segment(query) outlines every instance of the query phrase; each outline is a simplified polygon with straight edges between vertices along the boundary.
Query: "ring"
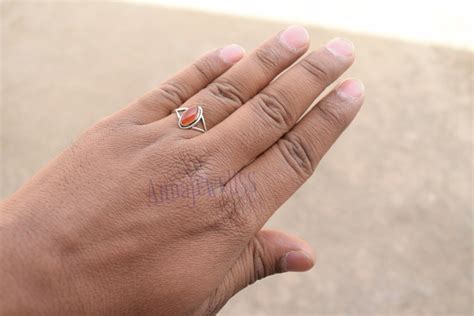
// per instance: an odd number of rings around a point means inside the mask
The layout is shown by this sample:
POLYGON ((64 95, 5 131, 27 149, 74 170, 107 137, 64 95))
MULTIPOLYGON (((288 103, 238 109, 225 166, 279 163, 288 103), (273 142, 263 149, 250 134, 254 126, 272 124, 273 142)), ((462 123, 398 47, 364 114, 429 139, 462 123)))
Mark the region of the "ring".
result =
POLYGON ((178 118, 178 127, 181 129, 193 129, 198 131, 203 132, 207 131, 205 120, 203 114, 203 110, 201 106, 195 106, 188 108, 179 108, 175 110, 178 118), (201 127, 196 126, 201 122, 201 127))

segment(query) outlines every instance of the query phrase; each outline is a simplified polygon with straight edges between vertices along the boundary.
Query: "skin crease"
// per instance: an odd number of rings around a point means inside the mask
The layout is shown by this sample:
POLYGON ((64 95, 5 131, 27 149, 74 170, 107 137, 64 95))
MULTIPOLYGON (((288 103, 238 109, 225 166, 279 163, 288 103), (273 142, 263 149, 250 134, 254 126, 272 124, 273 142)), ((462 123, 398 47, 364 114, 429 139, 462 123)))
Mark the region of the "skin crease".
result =
POLYGON ((292 66, 309 48, 309 38, 303 27, 293 26, 271 37, 253 52, 245 56, 239 45, 232 45, 206 54, 155 89, 133 102, 122 110, 102 120, 81 135, 77 141, 46 166, 17 192, 0 204, 0 285, 0 314, 117 314, 202 315, 215 314, 237 292, 259 279, 280 272, 309 270, 314 264, 314 255, 307 242, 282 232, 262 229, 266 221, 311 175, 324 154, 355 116, 363 101, 363 87, 358 80, 346 80, 325 97, 303 118, 297 122, 314 100, 352 64, 354 57, 351 44, 339 38, 311 53, 292 66), (174 108, 202 105, 209 131, 179 130, 174 108), (278 79, 271 81, 290 66, 278 79))

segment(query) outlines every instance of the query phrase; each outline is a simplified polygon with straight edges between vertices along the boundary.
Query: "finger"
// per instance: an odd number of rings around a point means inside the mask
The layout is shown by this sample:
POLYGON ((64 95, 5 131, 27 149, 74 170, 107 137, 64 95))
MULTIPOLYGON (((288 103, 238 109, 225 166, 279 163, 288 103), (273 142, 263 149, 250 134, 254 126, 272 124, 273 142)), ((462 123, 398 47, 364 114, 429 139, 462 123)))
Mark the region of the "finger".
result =
POLYGON ((208 141, 204 145, 214 149, 216 162, 225 161, 225 169, 238 170, 251 161, 257 156, 268 148, 292 127, 318 96, 352 64, 354 57, 352 43, 342 39, 335 39, 322 48, 315 51, 307 56, 286 72, 250 101, 219 125, 207 133, 204 138, 208 141))
POLYGON ((244 250, 237 261, 226 276, 223 282, 203 306, 203 314, 212 315, 218 312, 227 301, 238 292, 258 280, 273 274, 291 271, 300 272, 309 270, 313 267, 315 260, 313 252, 311 248, 306 241, 280 231, 272 230, 260 230, 244 250))
MULTIPOLYGON (((218 78, 207 87, 184 103, 184 107, 190 107, 198 105, 202 107, 206 122, 207 128, 211 128, 217 124, 251 98, 271 82, 274 78, 298 59, 307 49, 309 45, 309 36, 306 30, 300 26, 291 26, 284 31, 277 34, 268 39, 259 47, 224 74, 218 78)), ((176 117, 172 115, 169 119, 168 125, 174 128, 176 125, 176 117)), ((195 134, 187 130, 183 134, 195 136, 200 134, 195 134)))
POLYGON ((117 115, 127 118, 138 124, 146 124, 160 119, 167 116, 176 108, 182 105, 187 100, 198 92, 223 73, 244 56, 244 50, 240 46, 233 44, 220 49, 212 51, 204 55, 153 90, 133 102, 127 107, 118 113, 117 115))
MULTIPOLYGON (((364 89, 361 81, 350 79, 345 81, 321 101, 288 133, 253 162, 242 170, 238 175, 251 174, 253 183, 258 199, 253 199, 251 203, 247 203, 243 197, 236 194, 226 194, 233 208, 233 216, 240 225, 250 225, 246 227, 249 231, 258 231, 273 213, 309 178, 324 155, 355 116, 362 105, 364 89), (266 209, 266 213, 259 210, 266 209)), ((236 185, 235 181, 243 177, 234 177, 227 183, 224 191, 228 192, 227 187, 231 188, 236 185)))

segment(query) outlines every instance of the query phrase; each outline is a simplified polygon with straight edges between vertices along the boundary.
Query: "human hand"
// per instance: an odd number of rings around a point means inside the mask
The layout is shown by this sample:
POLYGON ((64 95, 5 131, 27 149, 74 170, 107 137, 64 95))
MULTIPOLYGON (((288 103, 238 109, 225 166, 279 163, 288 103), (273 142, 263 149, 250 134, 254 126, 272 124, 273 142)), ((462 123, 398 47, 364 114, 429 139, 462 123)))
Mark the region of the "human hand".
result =
POLYGON ((5 290, 0 293, 0 312, 59 314, 215 314, 237 291, 266 276, 285 271, 305 271, 313 266, 314 256, 308 243, 282 232, 262 229, 266 221, 310 176, 325 153, 357 113, 363 101, 363 86, 356 80, 344 81, 298 121, 315 99, 350 66, 354 58, 352 45, 344 40, 334 40, 303 58, 285 72, 309 47, 309 37, 302 27, 291 27, 272 37, 246 57, 236 44, 208 53, 154 90, 89 129, 69 148, 42 170, 17 192, 0 205, 0 282, 5 290), (202 106, 208 132, 178 129, 175 108, 202 106))

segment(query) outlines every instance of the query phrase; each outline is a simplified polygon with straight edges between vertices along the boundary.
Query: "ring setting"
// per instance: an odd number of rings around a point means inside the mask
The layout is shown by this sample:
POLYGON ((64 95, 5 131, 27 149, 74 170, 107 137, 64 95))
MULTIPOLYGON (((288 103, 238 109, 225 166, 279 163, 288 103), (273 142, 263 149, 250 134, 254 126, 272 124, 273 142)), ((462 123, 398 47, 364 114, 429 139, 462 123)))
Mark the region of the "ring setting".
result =
POLYGON ((205 120, 203 114, 203 110, 201 106, 194 106, 189 108, 179 108, 175 110, 178 120, 178 127, 181 129, 191 129, 203 132, 207 131, 205 120))

